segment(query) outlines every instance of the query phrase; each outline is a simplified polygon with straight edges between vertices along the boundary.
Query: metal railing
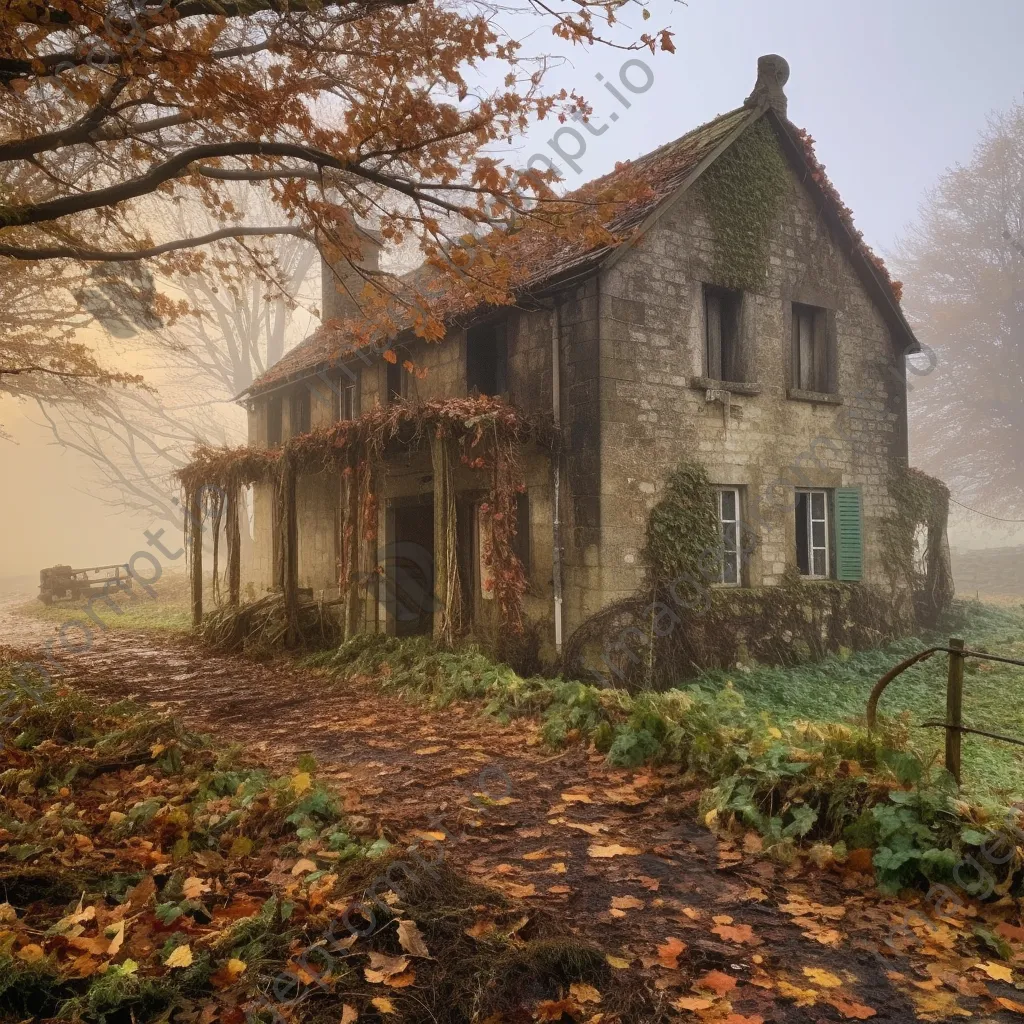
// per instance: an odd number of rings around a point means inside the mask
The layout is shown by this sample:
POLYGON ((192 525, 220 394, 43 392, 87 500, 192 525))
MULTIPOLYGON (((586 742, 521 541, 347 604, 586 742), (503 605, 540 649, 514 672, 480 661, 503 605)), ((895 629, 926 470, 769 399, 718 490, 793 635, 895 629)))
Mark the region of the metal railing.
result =
POLYGON ((868 699, 866 715, 868 729, 874 729, 877 719, 877 706, 881 694, 892 681, 909 668, 928 659, 940 651, 949 655, 946 696, 946 721, 929 720, 921 723, 921 727, 945 728, 945 766, 959 785, 961 781, 962 759, 961 742, 964 732, 1023 746, 1024 740, 964 725, 962 714, 965 658, 970 657, 1024 667, 1024 661, 966 649, 962 639, 950 638, 947 646, 933 647, 917 653, 899 663, 882 676, 875 685, 868 699))

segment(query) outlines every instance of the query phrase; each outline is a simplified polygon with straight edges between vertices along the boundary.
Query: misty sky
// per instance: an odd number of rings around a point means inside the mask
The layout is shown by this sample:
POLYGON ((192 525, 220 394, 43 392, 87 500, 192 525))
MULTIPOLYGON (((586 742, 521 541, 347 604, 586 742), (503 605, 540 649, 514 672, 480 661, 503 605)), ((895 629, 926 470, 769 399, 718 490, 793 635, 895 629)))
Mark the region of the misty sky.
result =
MULTIPOLYGON (((640 95, 626 94, 618 80, 620 67, 631 55, 602 50, 576 54, 553 74, 552 83, 583 92, 595 107, 594 129, 609 128, 597 138, 587 133, 587 151, 577 158, 579 174, 570 170, 567 185, 575 185, 610 170, 616 161, 635 157, 740 104, 753 86, 758 55, 771 52, 782 54, 791 65, 789 118, 815 136, 818 154, 870 243, 883 254, 914 215, 924 193, 946 166, 968 159, 988 114, 1024 97, 1024 65, 1019 54, 1024 32, 1024 1, 980 0, 970 4, 948 0, 859 0, 842 4, 820 0, 689 0, 688 5, 656 6, 649 26, 672 25, 677 53, 640 56, 654 75, 650 88, 640 95), (628 111, 594 79, 599 72, 632 101, 628 111)), ((32 426, 33 410, 0 400, 0 423, 21 442, 16 448, 0 440, 0 477, 6 486, 0 508, 0 575, 35 574, 40 567, 60 562, 79 564, 125 560, 142 545, 142 529, 157 525, 113 510, 87 492, 95 488, 84 460, 53 448, 45 431, 32 426)), ((536 151, 558 160, 546 144, 556 125, 539 125, 508 160, 521 166, 536 151)), ((968 537, 954 526, 952 541, 968 537)))

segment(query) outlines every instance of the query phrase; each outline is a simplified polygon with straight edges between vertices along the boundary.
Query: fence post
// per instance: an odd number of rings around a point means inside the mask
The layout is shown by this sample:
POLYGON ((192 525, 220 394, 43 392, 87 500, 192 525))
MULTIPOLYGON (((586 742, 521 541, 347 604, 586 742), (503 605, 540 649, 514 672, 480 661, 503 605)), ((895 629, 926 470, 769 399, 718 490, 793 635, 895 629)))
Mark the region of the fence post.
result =
POLYGON ((950 638, 948 644, 950 649, 946 701, 945 766, 959 785, 961 781, 961 747, 962 733, 957 729, 948 726, 962 726, 962 708, 964 669, 964 656, 961 652, 964 647, 964 640, 957 638, 950 638))

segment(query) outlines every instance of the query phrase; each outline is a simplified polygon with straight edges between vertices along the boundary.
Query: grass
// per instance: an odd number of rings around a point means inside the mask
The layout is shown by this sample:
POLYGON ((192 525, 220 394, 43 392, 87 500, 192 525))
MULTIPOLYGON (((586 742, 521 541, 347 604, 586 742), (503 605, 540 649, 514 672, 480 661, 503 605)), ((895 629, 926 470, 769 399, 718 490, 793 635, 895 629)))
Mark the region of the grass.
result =
MULTIPOLYGON (((863 721, 868 697, 876 681, 899 661, 924 648, 944 643, 952 635, 963 637, 969 648, 1024 660, 1024 605, 1000 606, 972 601, 958 601, 943 631, 902 640, 882 648, 854 653, 841 652, 816 663, 787 668, 759 666, 749 671, 716 671, 705 674, 698 683, 716 691, 730 684, 753 710, 766 711, 779 720, 863 721)), ((1024 667, 966 659, 963 710, 965 724, 1024 739, 1024 667)), ((947 657, 937 656, 906 671, 888 686, 880 701, 878 710, 891 718, 904 711, 910 715, 912 744, 926 756, 942 754, 944 730, 918 727, 922 721, 945 719, 947 657)), ((969 793, 1019 798, 1024 795, 1024 748, 965 733, 963 740, 964 785, 969 793)))
POLYGON ((94 628, 127 629, 150 629, 176 631, 186 631, 191 628, 189 581, 185 575, 166 573, 150 586, 146 587, 136 583, 130 592, 112 592, 108 597, 98 596, 88 601, 59 601, 47 607, 35 599, 20 606, 19 611, 27 616, 60 625, 70 621, 87 623, 94 628))

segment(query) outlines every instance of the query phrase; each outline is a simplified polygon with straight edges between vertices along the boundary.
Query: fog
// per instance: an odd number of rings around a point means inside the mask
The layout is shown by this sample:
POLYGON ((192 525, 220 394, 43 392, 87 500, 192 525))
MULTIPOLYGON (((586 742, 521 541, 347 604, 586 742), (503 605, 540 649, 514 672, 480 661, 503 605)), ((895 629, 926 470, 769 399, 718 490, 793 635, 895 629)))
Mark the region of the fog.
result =
MULTIPOLYGON (((574 157, 575 171, 547 145, 554 127, 540 124, 505 158, 524 163, 536 151, 560 162, 570 187, 610 170, 616 161, 641 155, 738 103, 752 86, 757 55, 774 51, 787 57, 793 71, 787 87, 790 118, 815 136, 819 156, 872 246, 882 254, 891 250, 930 186, 946 168, 968 159, 991 111, 1006 108, 1024 92, 1024 70, 1018 49, 1024 34, 1024 6, 1015 0, 989 0, 971 5, 945 0, 909 0, 844 4, 789 0, 692 0, 671 10, 677 54, 638 54, 650 67, 654 83, 614 120, 604 120, 613 103, 594 79, 599 72, 612 79, 629 55, 602 50, 576 55, 554 73, 554 82, 585 92, 594 104, 596 134, 588 135, 586 152, 574 157)), ((160 524, 153 514, 133 512, 104 484, 88 458, 58 445, 33 404, 0 398, 0 422, 12 438, 0 441, 0 478, 5 483, 0 515, 0 577, 35 577, 41 567, 62 562, 76 566, 125 561, 142 543, 143 530, 160 524)), ((960 514, 951 521, 950 541, 959 547, 1021 543, 1021 534, 978 517, 960 514)))

